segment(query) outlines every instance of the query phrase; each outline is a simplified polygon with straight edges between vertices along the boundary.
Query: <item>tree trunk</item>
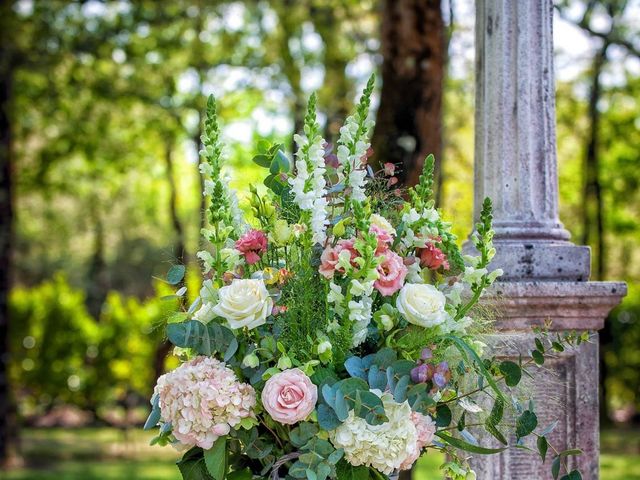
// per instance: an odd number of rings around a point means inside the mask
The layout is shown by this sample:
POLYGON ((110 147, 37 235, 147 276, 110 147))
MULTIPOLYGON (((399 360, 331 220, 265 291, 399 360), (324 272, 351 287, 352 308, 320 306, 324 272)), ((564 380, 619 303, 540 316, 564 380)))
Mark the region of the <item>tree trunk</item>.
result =
POLYGON ((595 272, 596 280, 604 280, 606 269, 605 258, 606 248, 604 234, 604 210, 600 178, 599 149, 600 114, 598 106, 601 95, 601 73, 606 62, 609 43, 605 42, 594 58, 592 83, 589 95, 589 106, 588 110, 590 126, 585 155, 585 176, 583 196, 583 234, 582 243, 586 245, 595 242, 595 272))
POLYGON ((92 214, 95 226, 94 229, 94 249, 88 270, 88 282, 86 296, 86 301, 87 309, 94 319, 99 320, 103 305, 107 297, 110 286, 109 275, 105 258, 104 235, 104 229, 98 205, 97 198, 94 202, 92 214))
POLYGON ((432 152, 436 157, 436 177, 440 176, 442 161, 442 96, 445 60, 445 32, 440 0, 385 0, 383 6, 382 19, 381 48, 383 57, 382 72, 382 92, 372 144, 378 163, 391 162, 397 165, 401 182, 408 186, 416 184, 421 173, 426 155, 432 152))
POLYGON ((10 118, 10 105, 13 76, 13 66, 14 56, 12 51, 13 39, 9 32, 12 18, 11 2, 5 2, 0 7, 0 64, 0 468, 6 467, 16 458, 17 448, 17 414, 9 377, 10 351, 9 329, 10 325, 8 300, 11 287, 14 209, 13 204, 13 191, 12 136, 10 118))

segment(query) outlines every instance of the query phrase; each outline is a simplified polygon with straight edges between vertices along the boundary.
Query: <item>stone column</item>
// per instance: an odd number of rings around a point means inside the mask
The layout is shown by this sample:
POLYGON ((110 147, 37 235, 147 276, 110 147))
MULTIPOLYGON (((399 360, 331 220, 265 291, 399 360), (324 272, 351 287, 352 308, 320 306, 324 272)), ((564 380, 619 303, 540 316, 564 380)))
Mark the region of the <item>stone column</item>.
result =
MULTIPOLYGON (((589 281, 590 267, 589 247, 573 245, 558 216, 558 184, 555 127, 555 89, 553 65, 553 0, 476 0, 476 123, 475 142, 475 215, 477 219, 484 197, 491 197, 494 204, 495 245, 498 250, 492 268, 502 268, 505 274, 485 302, 492 304, 498 311, 497 324, 502 333, 495 339, 498 355, 506 357, 529 356, 533 342, 532 327, 551 319, 553 331, 588 330, 596 332, 602 328, 605 317, 627 291, 623 283, 589 281)), ((598 479, 599 428, 598 413, 598 347, 596 334, 592 342, 548 361, 530 386, 536 402, 541 428, 558 419, 558 426, 550 438, 561 449, 576 447, 583 449, 585 455, 569 460, 580 467, 585 479, 598 479)), ((479 479, 551 479, 549 464, 543 465, 533 453, 511 448, 502 454, 491 457, 476 456, 473 461, 479 479)), ((483 443, 492 444, 489 439, 483 438, 483 443)))

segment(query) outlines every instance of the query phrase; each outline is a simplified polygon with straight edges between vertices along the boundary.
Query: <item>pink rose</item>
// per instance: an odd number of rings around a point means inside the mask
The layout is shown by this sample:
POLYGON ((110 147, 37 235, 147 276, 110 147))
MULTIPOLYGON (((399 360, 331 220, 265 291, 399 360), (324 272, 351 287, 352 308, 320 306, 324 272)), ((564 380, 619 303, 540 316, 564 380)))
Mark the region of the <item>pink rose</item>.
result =
POLYGON ((286 370, 273 376, 267 380, 262 393, 262 402, 265 409, 274 420, 283 424, 294 424, 304 419, 314 410, 318 396, 317 387, 311 381, 300 369, 295 368, 286 370))
POLYGON ((419 253, 420 262, 422 266, 431 269, 435 270, 442 266, 445 270, 449 270, 449 265, 445 255, 441 250, 431 243, 427 243, 424 248, 418 249, 419 253))
POLYGON ((260 259, 260 255, 267 251, 267 237, 264 232, 257 230, 251 230, 238 239, 235 244, 235 248, 245 257, 246 262, 250 265, 257 263, 260 259))
POLYGON ((385 260, 377 268, 379 276, 378 280, 375 281, 374 286, 383 296, 388 296, 392 295, 397 291, 401 289, 408 271, 407 267, 405 266, 402 258, 397 253, 390 251, 384 252, 385 260))
POLYGON ((350 258, 351 264, 355 266, 353 261, 358 255, 358 254, 354 246, 354 240, 339 240, 335 247, 326 247, 321 256, 321 264, 319 269, 319 273, 328 279, 333 278, 335 271, 343 272, 343 268, 337 268, 340 254, 342 251, 346 250, 350 252, 350 258))

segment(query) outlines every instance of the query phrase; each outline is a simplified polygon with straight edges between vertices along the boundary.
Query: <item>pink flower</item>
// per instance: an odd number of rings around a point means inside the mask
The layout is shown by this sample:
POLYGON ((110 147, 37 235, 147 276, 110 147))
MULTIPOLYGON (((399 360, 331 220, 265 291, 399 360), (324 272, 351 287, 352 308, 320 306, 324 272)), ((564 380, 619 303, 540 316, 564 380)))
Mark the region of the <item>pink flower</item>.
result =
POLYGON ((389 232, 377 225, 371 225, 369 231, 375 234, 378 242, 376 252, 377 254, 381 254, 385 252, 393 241, 393 236, 389 232))
POLYGON ((346 250, 350 252, 350 263, 355 266, 353 260, 358 256, 358 252, 355 249, 354 244, 354 240, 339 240, 335 247, 326 247, 321 256, 321 264, 319 269, 319 273, 328 279, 333 278, 335 271, 343 272, 344 268, 338 267, 339 256, 342 251, 346 250))
POLYGON ((379 277, 374 284, 374 286, 382 295, 387 296, 393 295, 397 291, 401 289, 408 271, 407 267, 405 266, 401 257, 397 253, 390 251, 384 252, 385 260, 377 268, 379 275, 379 277))
POLYGON ((427 243, 424 248, 418 249, 419 253, 420 262, 422 266, 431 269, 435 270, 442 266, 445 270, 449 270, 449 265, 444 253, 432 243, 427 243))
POLYGON ((246 262, 250 265, 254 264, 260 260, 260 255, 267 251, 267 237, 263 231, 253 229, 249 231, 236 241, 235 247, 245 258, 246 262))
POLYGON ((265 409, 274 420, 283 424, 293 424, 304 419, 314 410, 318 396, 317 387, 311 381, 300 369, 294 368, 277 374, 267 380, 262 393, 262 402, 265 409))
POLYGON ((395 168, 396 168, 395 164, 394 164, 390 162, 385 162, 383 168, 384 166, 384 174, 387 176, 393 176, 395 173, 395 168))
POLYGON ((411 418, 416 428, 417 434, 417 440, 414 447, 400 467, 401 470, 409 470, 420 456, 422 450, 432 442, 436 431, 436 426, 434 421, 428 416, 426 416, 418 412, 411 412, 411 418))

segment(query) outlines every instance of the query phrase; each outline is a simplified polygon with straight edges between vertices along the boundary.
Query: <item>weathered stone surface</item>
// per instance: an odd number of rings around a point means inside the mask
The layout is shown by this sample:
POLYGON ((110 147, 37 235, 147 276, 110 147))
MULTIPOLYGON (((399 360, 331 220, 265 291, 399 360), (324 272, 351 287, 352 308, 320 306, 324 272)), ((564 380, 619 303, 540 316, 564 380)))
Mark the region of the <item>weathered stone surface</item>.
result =
POLYGON ((604 320, 612 308, 618 305, 627 292, 627 284, 620 282, 543 282, 537 281, 523 282, 501 282, 494 285, 491 296, 484 300, 485 304, 496 311, 496 327, 503 331, 530 331, 533 326, 541 326, 548 320, 552 321, 551 329, 560 331, 565 330, 587 330, 596 331, 604 327, 604 320))

